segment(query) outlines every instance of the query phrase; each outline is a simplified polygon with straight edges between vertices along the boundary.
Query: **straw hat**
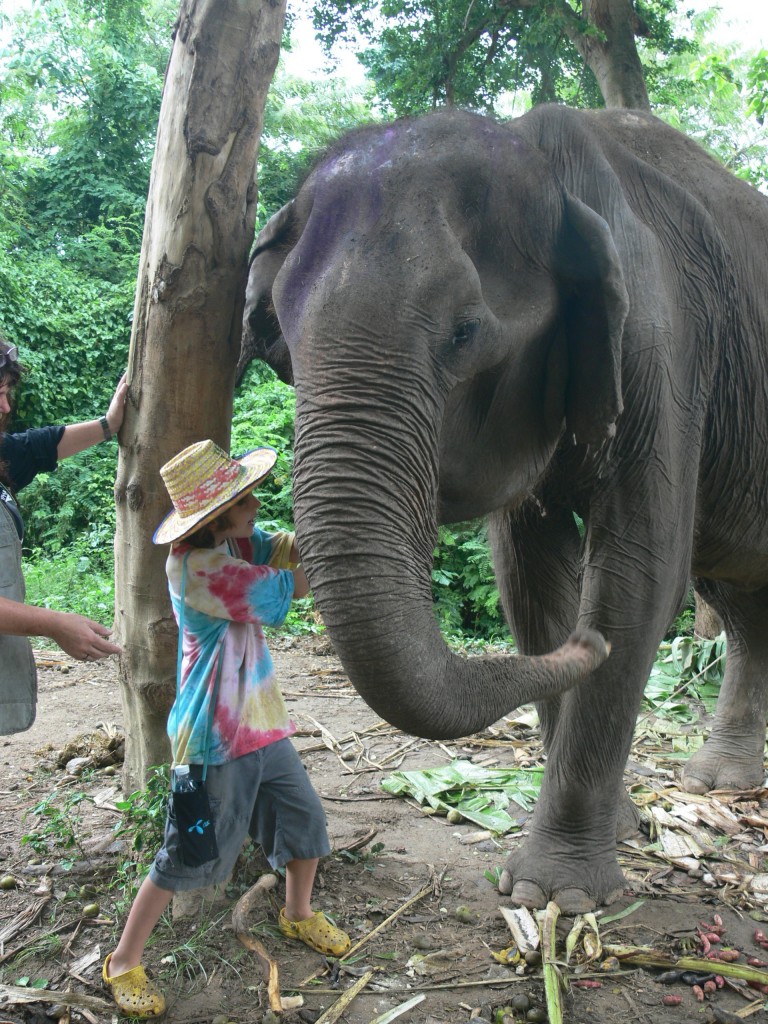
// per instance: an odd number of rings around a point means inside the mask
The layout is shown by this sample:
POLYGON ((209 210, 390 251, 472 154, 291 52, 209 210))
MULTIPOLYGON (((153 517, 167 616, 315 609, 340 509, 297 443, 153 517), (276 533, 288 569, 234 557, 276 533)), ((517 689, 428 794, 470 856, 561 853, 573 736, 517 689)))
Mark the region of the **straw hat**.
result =
POLYGON ((239 459, 232 459, 210 439, 189 446, 161 467, 160 472, 175 508, 161 522, 153 537, 154 544, 162 544, 177 541, 187 536, 222 512, 268 475, 275 463, 277 454, 273 448, 263 447, 249 451, 239 459))

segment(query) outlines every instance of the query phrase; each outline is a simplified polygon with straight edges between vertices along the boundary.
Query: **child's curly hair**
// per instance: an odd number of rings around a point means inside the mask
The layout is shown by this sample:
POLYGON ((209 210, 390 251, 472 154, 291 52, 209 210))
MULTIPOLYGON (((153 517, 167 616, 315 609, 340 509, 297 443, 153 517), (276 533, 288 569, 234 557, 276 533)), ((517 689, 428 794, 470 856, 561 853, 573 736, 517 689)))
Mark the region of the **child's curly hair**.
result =
MULTIPOLYGON (((0 368, 0 386, 8 384, 12 388, 16 387, 26 372, 26 367, 18 361, 10 361, 5 361, 0 368)), ((9 349, 13 347, 11 343, 1 331, 0 334, 0 355, 4 356, 9 349)))
MULTIPOLYGON (((16 360, 12 361, 8 360, 0 368, 0 387, 7 385, 12 391, 18 385, 26 371, 26 367, 16 360)), ((8 469, 7 465, 0 452, 0 482, 9 488, 8 469)), ((10 341, 0 331, 0 354, 4 355, 12 346, 10 341)), ((10 414, 0 414, 0 433, 5 432, 10 418, 10 414)))

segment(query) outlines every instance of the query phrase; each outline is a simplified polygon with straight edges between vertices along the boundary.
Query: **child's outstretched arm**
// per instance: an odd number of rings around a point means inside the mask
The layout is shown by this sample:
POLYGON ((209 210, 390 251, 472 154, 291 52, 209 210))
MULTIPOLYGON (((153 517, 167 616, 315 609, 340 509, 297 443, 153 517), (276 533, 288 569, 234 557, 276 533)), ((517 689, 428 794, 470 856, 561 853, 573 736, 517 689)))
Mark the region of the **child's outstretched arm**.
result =
POLYGON ((301 598, 307 596, 311 590, 303 568, 300 564, 298 567, 292 570, 294 579, 294 598, 301 598))

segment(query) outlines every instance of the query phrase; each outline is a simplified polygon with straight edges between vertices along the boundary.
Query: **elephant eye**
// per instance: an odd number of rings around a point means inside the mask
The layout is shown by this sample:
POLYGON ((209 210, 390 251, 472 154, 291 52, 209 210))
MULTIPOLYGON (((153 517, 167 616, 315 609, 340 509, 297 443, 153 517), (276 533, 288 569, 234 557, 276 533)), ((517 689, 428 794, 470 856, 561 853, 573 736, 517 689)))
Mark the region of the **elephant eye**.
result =
POLYGON ((458 325, 452 339, 452 344, 457 347, 465 345, 472 341, 479 327, 479 319, 473 319, 465 321, 458 325))

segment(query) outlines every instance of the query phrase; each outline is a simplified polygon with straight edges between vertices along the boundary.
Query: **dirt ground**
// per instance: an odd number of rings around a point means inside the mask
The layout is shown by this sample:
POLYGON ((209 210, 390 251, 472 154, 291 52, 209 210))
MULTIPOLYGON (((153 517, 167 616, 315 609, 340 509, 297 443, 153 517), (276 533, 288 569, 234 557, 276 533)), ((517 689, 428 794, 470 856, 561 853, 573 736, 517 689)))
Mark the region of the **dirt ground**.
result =
MULTIPOLYGON (((204 902, 178 901, 156 931, 144 963, 168 995, 170 1024, 215 1024, 271 1021, 370 1024, 410 1000, 418 1000, 393 1019, 422 1024, 501 1020, 500 1007, 517 1006, 503 1021, 546 1020, 542 968, 535 963, 498 961, 514 942, 500 908, 510 905, 491 880, 526 829, 497 838, 479 835, 477 825, 426 815, 415 801, 388 796, 379 783, 394 770, 430 768, 463 758, 488 767, 534 766, 542 761, 538 735, 524 722, 506 720, 477 736, 446 744, 407 737, 377 718, 351 688, 326 639, 278 640, 271 645, 286 699, 299 728, 295 742, 326 809, 334 853, 321 864, 314 900, 361 944, 339 970, 310 949, 280 937, 275 924, 283 883, 257 901, 247 917, 251 932, 275 961, 282 996, 301 995, 304 1005, 271 1018, 263 968, 232 930, 232 909, 267 867, 257 850, 244 851, 229 887, 204 902), (356 984, 363 986, 341 1012, 337 1001, 356 984)), ((0 1024, 82 1021, 104 1024, 114 1019, 100 982, 101 962, 113 946, 127 910, 116 878, 129 853, 113 835, 119 812, 121 708, 114 664, 81 665, 57 653, 39 652, 40 697, 37 723, 28 733, 0 739, 0 875, 11 875, 16 886, 0 890, 0 1024), (57 767, 58 752, 69 743, 69 754, 118 761, 96 769, 83 762, 57 767), (67 810, 61 819, 33 812, 56 788, 67 810), (48 854, 21 840, 49 823, 48 854), (56 844, 69 826, 78 839, 70 851, 56 844), (99 737, 80 746, 75 741, 89 733, 99 737)), ((620 859, 630 885, 620 901, 597 917, 602 944, 649 946, 672 957, 702 954, 698 923, 722 917, 723 943, 750 957, 768 958, 753 934, 768 918, 765 855, 768 850, 768 791, 690 799, 674 786, 681 732, 648 721, 638 734, 626 778, 630 791, 655 815, 653 839, 643 835, 620 847, 620 859)), ((562 970, 564 1019, 567 1024, 677 1024, 768 1020, 765 995, 731 978, 700 1002, 685 979, 659 984, 661 970, 605 960, 605 952, 585 964, 581 946, 562 970), (669 995, 682 997, 676 1007, 662 1004, 669 995)), ((573 922, 559 922, 563 937, 573 922)))

